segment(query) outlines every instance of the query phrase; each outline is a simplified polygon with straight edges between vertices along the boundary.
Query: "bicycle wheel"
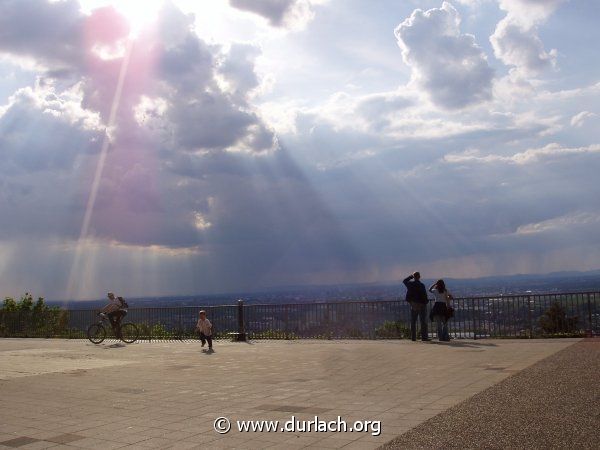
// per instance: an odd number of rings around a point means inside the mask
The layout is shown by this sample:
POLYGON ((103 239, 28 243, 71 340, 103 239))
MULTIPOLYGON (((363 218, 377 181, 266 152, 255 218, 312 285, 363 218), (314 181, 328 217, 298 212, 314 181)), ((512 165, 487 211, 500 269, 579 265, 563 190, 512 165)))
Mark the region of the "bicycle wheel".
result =
POLYGON ((106 331, 103 325, 99 323, 89 325, 87 332, 87 336, 90 341, 95 344, 99 344, 105 340, 106 336, 106 331))
POLYGON ((139 335, 139 331, 136 325, 132 323, 125 323, 121 325, 121 340, 126 343, 133 343, 138 340, 139 335))

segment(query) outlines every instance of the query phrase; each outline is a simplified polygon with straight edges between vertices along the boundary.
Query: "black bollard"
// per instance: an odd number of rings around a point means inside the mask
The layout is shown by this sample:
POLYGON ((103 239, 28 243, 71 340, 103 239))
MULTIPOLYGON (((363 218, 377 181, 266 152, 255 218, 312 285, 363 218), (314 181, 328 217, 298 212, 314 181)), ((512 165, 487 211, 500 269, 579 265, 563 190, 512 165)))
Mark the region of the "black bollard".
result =
POLYGON ((246 340, 246 334, 244 324, 244 302, 241 298, 238 301, 238 332, 236 337, 236 341, 241 342, 245 342, 246 340))

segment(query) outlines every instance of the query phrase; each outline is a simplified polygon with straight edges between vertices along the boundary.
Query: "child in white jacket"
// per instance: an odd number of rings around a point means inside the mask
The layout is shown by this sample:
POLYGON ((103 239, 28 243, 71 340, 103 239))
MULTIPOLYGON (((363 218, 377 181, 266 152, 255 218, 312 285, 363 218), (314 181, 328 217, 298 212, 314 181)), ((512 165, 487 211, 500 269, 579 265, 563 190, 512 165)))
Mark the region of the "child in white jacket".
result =
POLYGON ((206 313, 203 309, 199 313, 199 319, 197 323, 196 328, 199 333, 200 339, 202 343, 203 348, 208 341, 208 350, 212 352, 212 325, 210 321, 206 317, 206 313))

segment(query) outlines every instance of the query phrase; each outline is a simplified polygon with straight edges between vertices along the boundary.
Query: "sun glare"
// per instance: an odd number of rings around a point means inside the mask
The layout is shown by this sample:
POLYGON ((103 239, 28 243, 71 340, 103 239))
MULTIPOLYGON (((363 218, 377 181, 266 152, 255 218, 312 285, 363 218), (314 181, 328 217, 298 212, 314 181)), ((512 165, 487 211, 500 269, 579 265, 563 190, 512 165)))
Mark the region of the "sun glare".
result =
POLYGON ((143 29, 155 22, 158 16, 158 13, 163 3, 163 0, 145 0, 141 1, 135 0, 126 0, 126 1, 113 2, 114 7, 127 19, 131 27, 130 35, 134 36, 138 35, 143 29))

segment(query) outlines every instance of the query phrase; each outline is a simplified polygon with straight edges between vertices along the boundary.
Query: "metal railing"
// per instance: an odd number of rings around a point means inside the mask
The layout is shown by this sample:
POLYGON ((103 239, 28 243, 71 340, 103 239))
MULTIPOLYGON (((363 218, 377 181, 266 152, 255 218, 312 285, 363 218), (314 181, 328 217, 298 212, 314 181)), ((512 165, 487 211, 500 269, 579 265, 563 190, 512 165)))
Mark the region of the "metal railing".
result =
MULTIPOLYGON (((141 339, 184 339, 194 337, 198 312, 203 308, 214 326, 215 339, 229 337, 233 334, 245 333, 250 339, 369 339, 409 337, 410 319, 410 306, 403 300, 390 301, 356 301, 260 305, 240 303, 236 305, 150 308, 130 308, 126 320, 138 324, 141 339)), ((600 335, 600 292, 584 293, 536 294, 504 296, 456 298, 452 302, 455 312, 449 323, 450 335, 455 338, 531 338, 535 337, 600 335)), ((53 310, 36 313, 32 311, 11 312, 0 310, 0 337, 47 337, 84 338, 88 326, 97 320, 97 310, 53 310)))

